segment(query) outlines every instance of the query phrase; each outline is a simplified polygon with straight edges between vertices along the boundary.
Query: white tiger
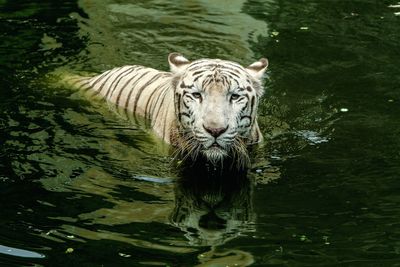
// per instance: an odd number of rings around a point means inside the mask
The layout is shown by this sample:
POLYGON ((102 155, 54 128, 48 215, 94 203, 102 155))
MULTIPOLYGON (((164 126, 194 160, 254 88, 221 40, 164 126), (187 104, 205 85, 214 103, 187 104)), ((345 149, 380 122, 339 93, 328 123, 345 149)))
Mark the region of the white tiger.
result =
POLYGON ((118 67, 93 77, 76 77, 71 81, 75 86, 99 96, 116 105, 125 109, 134 116, 138 115, 150 120, 152 128, 156 134, 175 147, 177 152, 185 158, 189 156, 195 160, 199 155, 214 164, 230 158, 242 166, 248 165, 249 160, 246 146, 262 141, 262 136, 257 121, 257 108, 259 100, 264 91, 260 81, 268 65, 268 60, 263 58, 245 68, 234 62, 217 59, 200 59, 191 62, 180 54, 176 53, 171 53, 168 58, 171 72, 165 72, 137 65, 118 67))

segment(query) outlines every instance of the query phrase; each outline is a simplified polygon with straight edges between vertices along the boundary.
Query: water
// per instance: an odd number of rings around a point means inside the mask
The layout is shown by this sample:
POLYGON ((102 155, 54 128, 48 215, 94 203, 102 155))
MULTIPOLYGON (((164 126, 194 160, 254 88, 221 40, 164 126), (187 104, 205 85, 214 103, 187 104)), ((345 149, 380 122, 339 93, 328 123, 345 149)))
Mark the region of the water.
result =
POLYGON ((398 4, 395 0, 303 1, 256 0, 214 1, 94 1, 28 1, 2 0, 0 4, 1 43, 0 58, 0 189, 0 266, 235 266, 400 266, 400 199, 399 195, 400 155, 400 45, 398 4), (167 70, 166 55, 176 50, 189 58, 216 57, 248 64, 265 55, 270 61, 266 94, 260 106, 260 123, 267 142, 253 153, 253 166, 247 175, 234 173, 229 181, 205 181, 200 178, 207 174, 179 173, 170 162, 169 149, 143 128, 117 116, 102 103, 92 103, 51 81, 51 74, 58 69, 97 72, 125 64, 139 64, 167 70), (186 177, 177 183, 176 177, 186 177))

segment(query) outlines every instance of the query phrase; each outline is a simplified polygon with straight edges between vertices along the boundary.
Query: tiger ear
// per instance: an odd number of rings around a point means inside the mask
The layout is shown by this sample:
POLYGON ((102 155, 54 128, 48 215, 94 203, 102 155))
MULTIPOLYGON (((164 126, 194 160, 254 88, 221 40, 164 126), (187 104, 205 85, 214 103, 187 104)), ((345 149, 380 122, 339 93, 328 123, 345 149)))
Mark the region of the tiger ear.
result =
POLYGON ((190 61, 180 54, 175 52, 169 54, 168 59, 170 67, 171 72, 175 73, 179 73, 180 72, 189 64, 190 64, 190 61))
POLYGON ((259 80, 262 78, 268 66, 268 60, 265 58, 261 58, 260 60, 253 63, 246 68, 247 71, 255 78, 259 80))

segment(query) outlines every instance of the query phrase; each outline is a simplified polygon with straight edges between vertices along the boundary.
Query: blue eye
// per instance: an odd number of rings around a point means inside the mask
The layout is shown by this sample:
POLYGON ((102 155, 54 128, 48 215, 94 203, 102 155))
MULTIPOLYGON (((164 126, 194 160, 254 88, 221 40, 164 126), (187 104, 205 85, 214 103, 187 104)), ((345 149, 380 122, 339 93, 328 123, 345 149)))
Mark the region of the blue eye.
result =
POLYGON ((192 96, 197 99, 201 99, 202 97, 201 93, 195 92, 194 93, 193 91, 192 96))
POLYGON ((238 94, 231 94, 231 100, 235 100, 239 99, 240 95, 238 94))

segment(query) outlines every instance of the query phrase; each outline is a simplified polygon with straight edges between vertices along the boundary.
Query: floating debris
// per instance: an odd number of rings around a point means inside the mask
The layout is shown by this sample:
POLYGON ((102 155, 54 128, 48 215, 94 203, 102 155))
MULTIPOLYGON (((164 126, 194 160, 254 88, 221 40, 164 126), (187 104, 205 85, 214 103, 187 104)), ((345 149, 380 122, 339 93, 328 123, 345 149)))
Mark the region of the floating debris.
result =
POLYGON ((277 31, 272 31, 271 33, 271 37, 275 37, 279 35, 279 32, 277 31))
POLYGON ((35 252, 23 249, 16 248, 2 245, 0 245, 0 254, 4 254, 14 256, 25 258, 45 258, 45 255, 35 252))
POLYGON ((72 248, 67 248, 65 252, 66 253, 68 254, 74 252, 74 249, 72 248))
POLYGON ((328 236, 323 236, 322 238, 324 242, 325 245, 330 245, 330 242, 328 240, 328 236))
POLYGON ((52 234, 57 233, 57 230, 49 230, 49 231, 45 233, 45 235, 49 235, 52 234))
POLYGON ((134 175, 133 178, 138 180, 150 182, 165 184, 172 183, 173 181, 173 179, 168 177, 162 178, 147 176, 138 175, 134 175))
POLYGON ((350 110, 347 108, 342 108, 341 107, 340 112, 347 112, 350 110))
POLYGON ((311 242, 311 240, 305 235, 301 235, 299 239, 301 240, 299 241, 306 242, 311 242))
POLYGON ((131 257, 131 255, 122 253, 118 253, 119 256, 127 258, 131 257))
POLYGON ((300 30, 308 30, 310 28, 306 26, 302 26, 301 28, 300 26, 300 30))
POLYGON ((312 242, 306 235, 302 235, 292 234, 292 237, 297 239, 297 237, 300 241, 305 242, 312 242))
POLYGON ((329 141, 328 138, 320 136, 318 132, 307 130, 301 130, 296 133, 297 137, 298 136, 305 139, 311 143, 309 144, 319 144, 324 143, 329 141))
POLYGON ((349 19, 354 18, 359 16, 359 14, 354 12, 350 12, 352 13, 349 13, 349 15, 344 16, 344 19, 349 19))

